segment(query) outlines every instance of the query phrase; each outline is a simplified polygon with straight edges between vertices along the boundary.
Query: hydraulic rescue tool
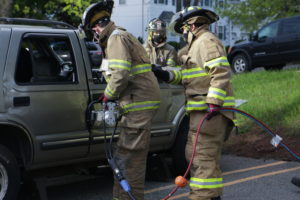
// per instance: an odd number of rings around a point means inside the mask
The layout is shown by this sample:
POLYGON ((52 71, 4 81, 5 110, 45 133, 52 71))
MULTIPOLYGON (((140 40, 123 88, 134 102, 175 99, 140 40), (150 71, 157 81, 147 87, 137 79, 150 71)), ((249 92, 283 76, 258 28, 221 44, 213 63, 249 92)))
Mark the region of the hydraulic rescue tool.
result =
POLYGON ((93 126, 94 122, 96 121, 100 123, 103 127, 105 147, 105 152, 107 160, 109 165, 112 170, 115 177, 118 181, 121 187, 128 195, 132 200, 135 200, 135 197, 133 196, 131 188, 128 182, 122 173, 113 155, 112 142, 117 129, 118 122, 120 118, 119 107, 117 102, 113 101, 103 102, 99 100, 95 100, 90 103, 88 107, 88 112, 91 117, 91 119, 86 121, 90 122, 90 127, 93 126), (109 140, 109 145, 108 142, 106 130, 108 127, 110 128, 114 127, 113 131, 109 140), (102 109, 96 110, 92 110, 93 106, 96 104, 101 104, 102 102, 102 109))
MULTIPOLYGON (((272 138, 271 143, 273 146, 277 147, 280 145, 283 147, 290 153, 298 160, 300 161, 300 155, 294 152, 282 141, 282 137, 274 133, 262 122, 251 115, 241 110, 233 108, 220 108, 217 110, 221 112, 226 111, 233 112, 241 114, 255 122, 258 125, 264 130, 271 135, 272 138)), ((189 164, 185 173, 184 172, 184 176, 180 176, 176 177, 175 182, 176 186, 168 195, 163 198, 163 200, 167 200, 168 199, 181 187, 185 187, 187 184, 186 176, 187 176, 193 162, 193 160, 195 156, 196 148, 199 134, 204 123, 209 117, 209 113, 206 113, 204 117, 200 119, 199 124, 197 130, 195 142, 193 146, 193 150, 191 158, 189 164)))

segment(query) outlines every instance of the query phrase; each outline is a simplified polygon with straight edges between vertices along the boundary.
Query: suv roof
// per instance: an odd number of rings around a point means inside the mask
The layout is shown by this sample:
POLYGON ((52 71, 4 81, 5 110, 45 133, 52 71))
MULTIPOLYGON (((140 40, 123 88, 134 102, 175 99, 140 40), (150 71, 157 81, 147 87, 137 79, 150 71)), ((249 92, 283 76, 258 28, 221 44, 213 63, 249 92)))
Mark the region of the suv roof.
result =
POLYGON ((28 25, 33 26, 31 25, 40 26, 45 26, 50 28, 61 29, 76 29, 75 27, 71 25, 64 22, 57 21, 51 20, 40 20, 36 19, 20 18, 7 18, 4 17, 0 18, 0 24, 9 24, 24 25, 28 25))

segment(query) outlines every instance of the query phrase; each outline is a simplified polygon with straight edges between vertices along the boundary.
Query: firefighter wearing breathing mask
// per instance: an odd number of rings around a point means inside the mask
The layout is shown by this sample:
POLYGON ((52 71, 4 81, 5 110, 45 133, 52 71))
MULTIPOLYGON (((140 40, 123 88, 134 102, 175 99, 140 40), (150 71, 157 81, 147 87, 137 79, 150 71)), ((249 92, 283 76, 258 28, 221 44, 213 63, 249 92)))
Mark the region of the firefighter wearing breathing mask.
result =
POLYGON ((186 103, 186 110, 189 114, 190 118, 188 138, 186 146, 186 157, 187 161, 191 158, 199 121, 207 114, 208 117, 201 129, 197 143, 196 154, 190 171, 191 175, 189 184, 190 188, 189 199, 196 200, 220 200, 223 188, 223 181, 219 163, 221 155, 222 146, 225 139, 231 131, 233 127, 232 121, 234 117, 232 112, 219 112, 218 109, 222 107, 234 107, 235 102, 231 85, 231 71, 223 45, 217 37, 209 31, 209 25, 218 20, 218 16, 213 12, 196 6, 185 8, 174 16, 170 25, 174 31, 183 35, 188 43, 188 53, 183 56, 183 68, 179 71, 165 71, 153 66, 153 71, 157 77, 169 83, 181 84, 185 87, 186 103))
MULTIPOLYGON (((156 78, 152 71, 150 62, 145 50, 138 40, 124 29, 116 26, 110 19, 114 2, 111 0, 103 0, 88 7, 83 15, 82 26, 84 30, 93 32, 99 43, 105 52, 105 57, 108 61, 108 66, 111 74, 103 95, 101 101, 118 100, 121 108, 122 114, 120 125, 121 130, 114 155, 117 164, 131 186, 133 195, 139 200, 144 199, 144 188, 146 161, 149 147, 151 121, 160 104, 160 89, 156 78)), ((121 189, 117 180, 115 180, 113 191, 113 199, 125 200, 130 199, 126 192, 121 189)))
POLYGON ((166 38, 167 40, 166 33, 166 23, 162 20, 158 18, 155 18, 150 21, 146 30, 148 31, 148 39, 145 43, 144 46, 148 55, 150 59, 151 64, 155 64, 159 65, 163 67, 179 67, 177 64, 177 53, 174 47, 168 44, 167 45, 166 38))

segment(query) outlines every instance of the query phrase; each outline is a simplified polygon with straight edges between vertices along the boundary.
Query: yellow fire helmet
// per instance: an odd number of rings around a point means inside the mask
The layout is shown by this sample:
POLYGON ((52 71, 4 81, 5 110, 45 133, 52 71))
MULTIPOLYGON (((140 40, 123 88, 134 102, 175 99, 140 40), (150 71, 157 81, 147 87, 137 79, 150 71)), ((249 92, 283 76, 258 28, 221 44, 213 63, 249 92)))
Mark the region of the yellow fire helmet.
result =
POLYGON ((112 0, 102 0, 97 3, 92 4, 85 10, 83 15, 82 17, 82 21, 81 28, 82 28, 86 31, 90 31, 93 26, 97 23, 101 23, 101 20, 109 20, 111 15, 114 3, 114 1, 112 0))
POLYGON ((202 9, 201 7, 197 6, 193 6, 185 8, 183 10, 178 12, 172 17, 171 22, 169 28, 172 31, 177 33, 182 34, 182 32, 181 28, 184 24, 188 23, 189 24, 196 23, 200 23, 211 24, 219 20, 219 16, 217 14, 210 10, 206 9, 202 9))

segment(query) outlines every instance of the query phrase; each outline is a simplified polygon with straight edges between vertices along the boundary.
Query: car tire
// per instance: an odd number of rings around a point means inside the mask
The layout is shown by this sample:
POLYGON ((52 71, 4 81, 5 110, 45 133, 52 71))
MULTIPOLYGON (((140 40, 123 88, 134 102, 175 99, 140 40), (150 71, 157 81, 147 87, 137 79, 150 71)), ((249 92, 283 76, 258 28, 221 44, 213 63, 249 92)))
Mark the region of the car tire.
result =
POLYGON ((12 152, 2 145, 0 145, 0 199, 3 200, 14 200, 17 198, 20 186, 20 170, 18 166, 18 164, 15 157, 12 152))
POLYGON ((245 72, 250 71, 250 66, 248 58, 243 54, 237 54, 237 55, 233 57, 231 65, 232 69, 234 73, 241 73, 245 72))
POLYGON ((282 70, 282 68, 286 65, 279 64, 281 65, 276 65, 265 67, 264 68, 264 69, 269 71, 272 70, 282 70))
POLYGON ((175 176, 179 175, 183 175, 187 169, 188 163, 185 157, 185 148, 187 141, 189 129, 189 118, 186 117, 182 122, 178 130, 177 136, 174 144, 172 150, 172 165, 171 170, 173 175, 175 176))

